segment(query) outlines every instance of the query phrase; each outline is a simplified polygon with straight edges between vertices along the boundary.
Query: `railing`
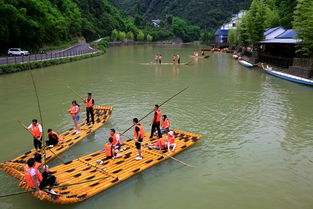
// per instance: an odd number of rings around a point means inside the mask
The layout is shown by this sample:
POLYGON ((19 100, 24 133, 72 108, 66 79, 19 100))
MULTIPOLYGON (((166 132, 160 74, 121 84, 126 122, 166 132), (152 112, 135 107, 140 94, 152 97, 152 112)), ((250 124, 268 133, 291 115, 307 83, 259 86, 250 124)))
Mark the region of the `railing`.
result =
POLYGON ((264 62, 275 65, 276 66, 284 68, 288 68, 288 67, 293 65, 293 58, 287 58, 276 56, 261 54, 259 56, 259 60, 260 62, 264 62))
POLYGON ((0 57, 0 65, 7 64, 12 64, 30 62, 39 61, 55 59, 62 58, 77 56, 78 56, 90 53, 96 52, 95 50, 91 49, 87 50, 73 50, 63 52, 59 52, 47 53, 38 54, 23 56, 12 56, 0 57))

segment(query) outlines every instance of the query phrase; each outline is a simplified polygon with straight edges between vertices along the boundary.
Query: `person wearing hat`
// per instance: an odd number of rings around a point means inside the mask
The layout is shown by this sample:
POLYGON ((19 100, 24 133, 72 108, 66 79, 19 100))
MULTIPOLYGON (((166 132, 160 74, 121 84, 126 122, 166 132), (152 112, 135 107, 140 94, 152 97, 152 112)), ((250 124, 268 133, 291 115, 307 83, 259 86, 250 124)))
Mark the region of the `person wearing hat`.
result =
POLYGON ((166 143, 168 150, 168 152, 171 152, 170 148, 171 149, 172 147, 172 152, 174 152, 176 147, 174 132, 173 131, 169 131, 166 137, 166 143))

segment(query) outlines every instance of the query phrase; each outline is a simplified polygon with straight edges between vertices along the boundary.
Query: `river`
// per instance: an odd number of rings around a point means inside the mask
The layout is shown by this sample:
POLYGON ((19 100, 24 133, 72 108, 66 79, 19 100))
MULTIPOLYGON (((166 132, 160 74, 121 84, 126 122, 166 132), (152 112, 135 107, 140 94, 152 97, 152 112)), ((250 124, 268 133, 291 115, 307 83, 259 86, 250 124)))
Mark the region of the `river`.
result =
MULTIPOLYGON (((162 54, 165 59, 179 52, 185 62, 198 46, 148 46, 113 47, 103 56, 31 71, 35 78, 44 120, 44 129, 51 128, 61 132, 73 126, 67 111, 72 100, 80 100, 65 86, 69 85, 82 94, 93 92, 97 104, 114 105, 112 117, 104 127, 61 155, 61 157, 71 160, 102 148, 111 127, 122 131, 129 127, 133 117, 141 117, 151 110, 153 105, 161 102, 185 87, 189 86, 188 90, 163 106, 160 110, 168 115, 174 128, 204 135, 196 145, 176 156, 177 158, 198 167, 189 168, 170 160, 161 163, 83 202, 59 207, 69 209, 95 208, 178 209, 202 209, 206 208, 223 209, 227 208, 236 209, 313 209, 313 132, 312 128, 313 110, 313 88, 293 83, 265 74, 260 70, 250 70, 239 65, 230 54, 212 54, 211 58, 195 60, 193 64, 188 66, 156 66, 145 64, 151 61, 156 53, 162 54)), ((0 107, 1 111, 0 126, 1 145, 0 150, 0 161, 9 160, 32 148, 32 139, 18 124, 17 119, 29 124, 32 118, 39 118, 36 100, 29 71, 0 76, 0 107)), ((27 194, 0 199, 0 209, 33 209, 42 208, 49 209, 57 206, 41 201, 27 194)), ((22 191, 17 187, 17 180, 0 171, 0 194, 22 191)), ((150 117, 142 122, 148 128, 150 117)), ((59 161, 55 160, 49 166, 59 165, 59 161)))

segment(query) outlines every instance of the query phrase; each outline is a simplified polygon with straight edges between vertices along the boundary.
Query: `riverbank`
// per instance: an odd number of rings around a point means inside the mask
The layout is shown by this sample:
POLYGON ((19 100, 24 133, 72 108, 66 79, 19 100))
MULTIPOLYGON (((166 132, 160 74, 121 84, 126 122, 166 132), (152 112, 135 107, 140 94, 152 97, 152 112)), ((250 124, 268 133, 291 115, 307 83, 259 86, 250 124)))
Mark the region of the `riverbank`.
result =
POLYGON ((54 65, 62 64, 66 63, 80 60, 92 57, 99 56, 105 53, 106 52, 102 50, 98 50, 100 51, 88 53, 80 55, 70 56, 53 59, 49 59, 37 61, 19 63, 15 64, 0 65, 0 75, 2 74, 13 73, 28 70, 46 67, 54 65))

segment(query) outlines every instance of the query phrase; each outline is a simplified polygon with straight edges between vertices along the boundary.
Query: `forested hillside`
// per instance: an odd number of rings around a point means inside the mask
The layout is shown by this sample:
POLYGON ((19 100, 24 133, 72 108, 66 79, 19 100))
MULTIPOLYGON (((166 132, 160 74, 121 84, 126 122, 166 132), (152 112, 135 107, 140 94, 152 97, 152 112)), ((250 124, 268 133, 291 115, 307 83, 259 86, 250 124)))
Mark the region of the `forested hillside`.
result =
POLYGON ((88 41, 111 34, 112 29, 135 32, 139 29, 127 18, 122 15, 119 9, 115 8, 111 3, 106 0, 0 0, 0 49, 2 52, 11 47, 21 47, 29 49, 35 49, 45 44, 58 44, 69 41, 78 36, 84 36, 88 41))
POLYGON ((123 9, 126 13, 134 16, 138 14, 145 16, 151 19, 163 18, 166 15, 171 15, 180 17, 189 21, 191 24, 200 26, 203 29, 215 29, 219 26, 224 23, 226 19, 230 17, 234 13, 236 13, 241 10, 249 8, 250 4, 252 0, 110 0, 113 4, 123 9))

